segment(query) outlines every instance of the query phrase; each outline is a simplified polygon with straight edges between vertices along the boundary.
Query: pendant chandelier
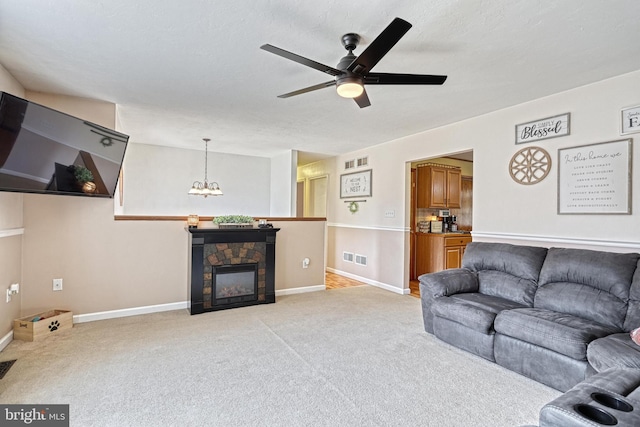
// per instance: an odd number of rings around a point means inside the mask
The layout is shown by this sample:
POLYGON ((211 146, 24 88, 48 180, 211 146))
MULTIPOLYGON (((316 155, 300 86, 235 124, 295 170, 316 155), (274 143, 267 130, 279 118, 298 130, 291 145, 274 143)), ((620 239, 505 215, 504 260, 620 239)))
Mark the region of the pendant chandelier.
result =
POLYGON ((204 182, 196 181, 193 183, 192 187, 187 194, 194 195, 200 195, 205 197, 210 196, 214 196, 223 195, 218 183, 214 182, 209 183, 207 177, 208 150, 208 142, 211 140, 208 138, 202 138, 205 142, 205 171, 204 182))

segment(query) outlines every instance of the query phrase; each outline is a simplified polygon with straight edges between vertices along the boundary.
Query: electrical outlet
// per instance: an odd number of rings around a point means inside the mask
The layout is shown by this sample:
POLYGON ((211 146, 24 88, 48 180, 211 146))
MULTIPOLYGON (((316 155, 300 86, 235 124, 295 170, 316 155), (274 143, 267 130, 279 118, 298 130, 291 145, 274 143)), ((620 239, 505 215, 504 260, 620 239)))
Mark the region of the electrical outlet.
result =
POLYGON ((395 216, 395 210, 388 210, 384 212, 384 216, 387 218, 394 218, 395 216))
POLYGON ((12 294, 10 289, 7 289, 6 297, 6 301, 8 304, 11 300, 11 294, 12 294))
POLYGON ((62 291, 63 289, 63 279, 61 278, 57 279, 53 279, 53 291, 62 291))

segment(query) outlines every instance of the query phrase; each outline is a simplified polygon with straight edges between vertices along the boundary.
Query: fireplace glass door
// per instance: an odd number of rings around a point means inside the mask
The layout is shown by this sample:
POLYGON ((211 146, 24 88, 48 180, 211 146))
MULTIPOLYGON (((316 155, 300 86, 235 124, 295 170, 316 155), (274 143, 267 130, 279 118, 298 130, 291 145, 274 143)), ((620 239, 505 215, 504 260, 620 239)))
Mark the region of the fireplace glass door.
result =
POLYGON ((253 301, 257 299, 258 281, 258 263, 248 263, 244 264, 213 266, 212 271, 212 287, 213 305, 219 305, 235 303, 247 301, 253 301))

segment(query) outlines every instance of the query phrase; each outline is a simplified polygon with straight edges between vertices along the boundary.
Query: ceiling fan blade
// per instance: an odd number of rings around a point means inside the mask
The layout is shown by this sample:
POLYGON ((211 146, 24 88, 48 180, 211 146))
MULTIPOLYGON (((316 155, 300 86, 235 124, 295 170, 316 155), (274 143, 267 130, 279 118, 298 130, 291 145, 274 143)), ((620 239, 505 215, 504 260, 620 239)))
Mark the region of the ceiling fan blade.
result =
POLYGON ((278 98, 286 98, 302 94, 320 89, 327 87, 334 86, 335 86, 337 81, 333 80, 327 82, 308 87, 291 92, 284 94, 278 96, 278 98))
POLYGON ((359 96, 355 98, 354 99, 354 100, 358 105, 360 108, 364 108, 370 106, 371 104, 367 94, 366 90, 363 90, 363 93, 359 96))
POLYGON ((270 44, 266 44, 259 47, 262 49, 298 63, 315 69, 333 76, 343 74, 343 72, 335 68, 329 66, 309 59, 293 53, 271 45, 270 44))
POLYGON ((446 80, 448 76, 440 75, 423 75, 409 74, 387 73, 370 73, 362 77, 365 84, 392 85, 442 85, 446 80))
POLYGON ((378 36, 347 68, 349 71, 360 74, 365 74, 374 67, 403 36, 413 26, 409 23, 399 18, 395 18, 378 36))

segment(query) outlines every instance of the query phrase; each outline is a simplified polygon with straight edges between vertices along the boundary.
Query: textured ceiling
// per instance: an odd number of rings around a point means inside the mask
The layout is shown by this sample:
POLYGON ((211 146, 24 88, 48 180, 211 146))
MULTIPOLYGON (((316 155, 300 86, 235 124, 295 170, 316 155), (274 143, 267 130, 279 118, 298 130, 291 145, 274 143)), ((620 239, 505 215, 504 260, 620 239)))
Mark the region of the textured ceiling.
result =
POLYGON ((202 137, 211 137, 211 151, 268 156, 290 149, 332 155, 356 150, 562 91, 640 69, 640 3, 636 0, 535 0, 505 1, 453 0, 409 1, 364 0, 311 2, 299 0, 226 2, 207 0, 109 0, 0 0, 0 62, 26 89, 105 100, 118 104, 119 127, 133 142, 202 149, 202 137), (346 52, 339 41, 344 33, 357 32, 363 39, 355 54, 359 54, 397 15, 414 25, 373 71, 449 75, 444 86, 367 86, 372 106, 361 109, 329 88, 286 99, 277 99, 277 95, 329 80, 327 75, 258 49, 266 42, 334 67, 346 52))

